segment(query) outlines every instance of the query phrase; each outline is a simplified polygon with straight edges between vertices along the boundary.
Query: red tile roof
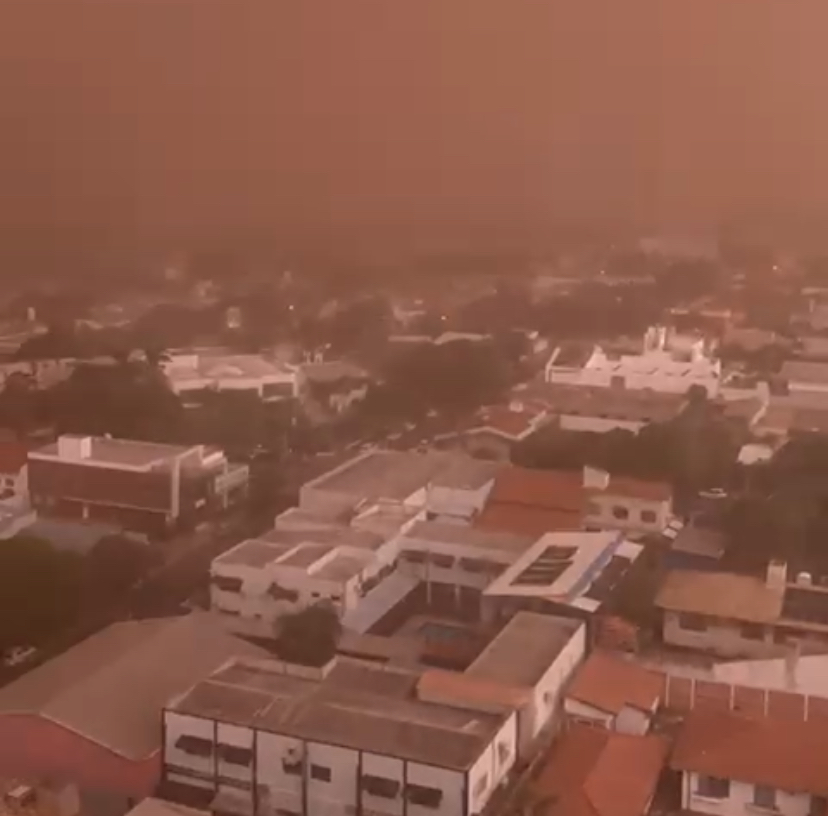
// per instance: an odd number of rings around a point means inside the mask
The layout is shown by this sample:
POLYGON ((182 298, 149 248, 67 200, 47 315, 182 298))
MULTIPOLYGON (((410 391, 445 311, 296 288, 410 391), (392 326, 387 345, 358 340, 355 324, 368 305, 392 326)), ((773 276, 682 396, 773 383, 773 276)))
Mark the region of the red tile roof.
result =
POLYGON ((582 725, 574 725, 559 739, 532 785, 534 797, 548 800, 550 805, 545 811, 548 816, 643 816, 647 811, 666 761, 669 747, 666 740, 658 736, 638 736, 626 735, 582 725))
POLYGON ((561 532, 581 529, 582 517, 580 513, 539 507, 523 506, 504 503, 487 505, 477 518, 474 526, 481 529, 532 537, 539 537, 548 532, 561 532))
POLYGON ((664 682, 663 676, 631 661, 627 661, 597 650, 588 658, 575 675, 567 691, 567 697, 610 714, 618 714, 625 707, 630 707, 645 711, 653 711, 662 697, 664 682))
POLYGON ((4 439, 0 441, 0 473, 7 474, 17 474, 26 465, 29 451, 29 447, 26 443, 16 440, 10 440, 4 439))
POLYGON ((581 473, 560 471, 530 469, 513 466, 504 468, 497 476, 489 497, 490 503, 508 503, 574 512, 584 512, 585 493, 581 473))
POLYGON ((766 718, 751 718, 729 712, 720 712, 709 710, 689 712, 676 740, 671 765, 673 769, 747 782, 789 791, 828 796, 828 732, 822 719, 800 721, 766 718))

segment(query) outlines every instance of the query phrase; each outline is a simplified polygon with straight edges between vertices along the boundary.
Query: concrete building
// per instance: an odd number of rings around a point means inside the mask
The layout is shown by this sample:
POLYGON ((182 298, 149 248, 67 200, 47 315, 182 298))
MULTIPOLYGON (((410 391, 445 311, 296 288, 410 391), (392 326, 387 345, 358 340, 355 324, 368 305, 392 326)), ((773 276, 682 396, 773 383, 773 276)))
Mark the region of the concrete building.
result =
POLYGON ((467 815, 480 812, 512 770, 517 754, 517 713, 492 710, 471 700, 458 707, 424 700, 418 691, 419 673, 340 658, 316 671, 275 661, 233 661, 169 704, 163 714, 165 782, 188 787, 212 810, 230 814, 337 814, 359 813, 467 815))
POLYGON ((160 712, 167 701, 234 656, 263 657, 265 653, 245 641, 229 636, 212 616, 197 613, 186 617, 123 622, 110 626, 0 689, 0 775, 29 780, 57 779, 78 786, 82 813, 122 816, 133 801, 153 793, 161 778, 161 743, 160 712))
POLYGON ((675 744, 670 764, 682 777, 682 811, 720 816, 745 816, 759 812, 770 812, 788 816, 820 816, 828 811, 828 732, 822 719, 800 721, 770 718, 747 718, 731 711, 692 711, 684 721, 675 744))
POLYGON ((654 717, 663 697, 664 681, 663 676, 640 665, 603 652, 595 651, 578 669, 566 690, 564 708, 568 720, 627 734, 642 735, 649 731, 654 717))
POLYGON ((800 573, 793 582, 788 580, 787 565, 782 562, 770 562, 766 578, 711 571, 677 570, 668 573, 656 597, 656 606, 663 611, 663 641, 670 645, 703 651, 727 657, 763 657, 784 656, 794 647, 803 651, 823 651, 828 643, 828 590, 822 580, 816 581, 809 573, 800 573))
POLYGON ((711 398, 718 395, 722 377, 721 361, 714 358, 703 339, 673 334, 663 327, 653 327, 644 336, 640 352, 634 353, 607 352, 600 345, 585 354, 579 353, 570 357, 561 346, 556 349, 546 366, 545 377, 547 383, 635 390, 648 389, 659 392, 685 394, 691 385, 701 386, 711 398))
POLYGON ((506 619, 519 610, 525 609, 589 620, 603 607, 642 552, 642 546, 631 542, 617 532, 563 532, 544 535, 483 591, 482 610, 485 619, 506 619))
POLYGON ((200 446, 187 447, 96 437, 63 435, 54 443, 28 453, 28 483, 31 502, 39 515, 113 523, 127 529, 157 535, 192 526, 215 511, 226 507, 246 490, 249 474, 247 466, 230 464, 221 450, 200 446))
POLYGON ((259 355, 226 355, 214 353, 180 353, 172 355, 164 364, 164 371, 171 389, 182 398, 185 404, 198 405, 203 401, 205 393, 216 391, 238 391, 254 393, 266 402, 274 402, 299 396, 302 381, 295 367, 272 362, 259 355))
POLYGON ((779 376, 787 385, 789 393, 795 396, 801 394, 806 396, 811 395, 825 397, 828 393, 828 363, 821 362, 787 361, 782 366, 779 376))

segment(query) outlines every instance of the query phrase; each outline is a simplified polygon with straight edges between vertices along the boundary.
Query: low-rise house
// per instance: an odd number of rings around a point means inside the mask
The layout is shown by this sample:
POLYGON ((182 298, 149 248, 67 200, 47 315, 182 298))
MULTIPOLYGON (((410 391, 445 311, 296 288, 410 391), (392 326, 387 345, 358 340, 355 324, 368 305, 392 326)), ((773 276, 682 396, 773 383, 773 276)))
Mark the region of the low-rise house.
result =
POLYGON ((340 414, 365 398, 371 379, 370 375, 362 368, 346 361, 319 361, 301 364, 299 368, 300 382, 300 398, 312 401, 334 415, 340 414))
POLYGON ((783 562, 770 562, 766 578, 720 572, 689 570, 675 570, 668 573, 657 595, 655 604, 663 613, 663 641, 670 645, 699 650, 729 657, 766 657, 783 655, 792 647, 804 650, 823 650, 828 642, 828 588, 821 583, 817 586, 809 573, 800 573, 793 582, 788 582, 787 565, 783 562))
POLYGON ((644 734, 649 731, 654 717, 663 697, 664 685, 663 677, 641 665, 600 651, 594 651, 578 670, 566 690, 564 707, 568 720, 627 734, 644 734))
POLYGON ((457 705, 432 702, 418 692, 419 672, 338 657, 318 670, 275 661, 235 661, 201 681, 169 704, 163 713, 164 778, 198 798, 215 813, 289 813, 293 814, 395 812, 459 814, 481 812, 515 765, 518 743, 517 714, 468 699, 457 705))
POLYGON ((770 718, 747 718, 731 711, 693 711, 687 715, 676 740, 670 763, 671 767, 682 774, 682 810, 695 813, 734 816, 769 812, 789 816, 823 816, 828 810, 828 732, 822 719, 799 721, 770 718))
POLYGON ((301 378, 296 368, 265 359, 260 355, 251 354, 241 355, 227 355, 212 353, 181 353, 172 355, 162 365, 170 387, 188 405, 198 406, 203 401, 205 394, 216 391, 238 391, 254 393, 267 403, 297 397, 300 391, 301 378))
POLYGON ((246 492, 249 473, 247 466, 230 464, 221 450, 198 445, 189 447, 89 436, 63 435, 56 442, 28 452, 28 487, 32 506, 41 516, 102 522, 153 535, 162 535, 178 529, 191 527, 226 507, 246 492))
POLYGON ((669 742, 663 737, 654 735, 636 736, 612 732, 577 724, 566 731, 557 742, 529 785, 530 803, 548 816, 646 816, 650 811, 662 773, 666 766, 669 752, 669 742))
POLYGON ((514 399, 508 406, 488 406, 470 420, 466 429, 457 434, 442 435, 437 441, 453 441, 462 450, 476 457, 493 460, 509 461, 516 445, 527 440, 551 421, 548 411, 542 406, 514 399))

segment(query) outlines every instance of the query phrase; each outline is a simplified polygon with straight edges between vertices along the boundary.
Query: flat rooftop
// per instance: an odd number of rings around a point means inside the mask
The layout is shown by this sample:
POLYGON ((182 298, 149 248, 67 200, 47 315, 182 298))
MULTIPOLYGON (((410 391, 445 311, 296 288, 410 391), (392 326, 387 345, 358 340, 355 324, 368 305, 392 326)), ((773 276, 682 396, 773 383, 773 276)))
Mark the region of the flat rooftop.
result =
POLYGON ((483 549, 502 550, 516 555, 524 552, 536 542, 536 537, 519 535, 507 532, 494 531, 476 527, 471 527, 443 522, 433 522, 424 521, 413 524, 400 541, 404 548, 406 539, 416 539, 429 542, 466 545, 483 549))
POLYGON ((226 355, 210 353, 206 354, 184 354, 174 357, 164 366, 166 376, 174 381, 184 381, 192 379, 262 378, 290 374, 290 370, 284 366, 258 355, 226 355))
POLYGON ((421 453, 383 450, 374 450, 363 454, 310 482, 307 486, 317 489, 364 497, 378 497, 403 500, 430 483, 457 489, 477 489, 493 478, 497 468, 487 462, 480 462, 461 454, 442 452, 421 453))
POLYGON ((105 437, 90 437, 91 445, 90 455, 81 460, 60 455, 58 441, 34 450, 29 454, 35 458, 39 456, 68 461, 93 461, 102 464, 125 465, 133 467, 147 467, 153 464, 165 462, 175 457, 186 453, 193 449, 188 447, 140 441, 104 438, 105 437))
POLYGON ((485 595, 520 597, 534 597, 572 606, 588 611, 596 611, 613 591, 642 550, 642 546, 626 540, 623 535, 616 532, 574 532, 570 533, 551 533, 544 536, 484 590, 485 595))
POLYGON ((373 665, 340 657, 325 678, 318 680, 305 679, 286 674, 278 661, 234 662, 197 684, 167 708, 178 713, 247 726, 299 739, 311 740, 463 771, 471 766, 502 725, 503 716, 420 701, 415 696, 419 672, 373 665))
POLYGON ((565 618, 523 611, 518 612, 465 671, 465 675, 513 686, 534 687, 579 629, 584 626, 583 622, 565 618))

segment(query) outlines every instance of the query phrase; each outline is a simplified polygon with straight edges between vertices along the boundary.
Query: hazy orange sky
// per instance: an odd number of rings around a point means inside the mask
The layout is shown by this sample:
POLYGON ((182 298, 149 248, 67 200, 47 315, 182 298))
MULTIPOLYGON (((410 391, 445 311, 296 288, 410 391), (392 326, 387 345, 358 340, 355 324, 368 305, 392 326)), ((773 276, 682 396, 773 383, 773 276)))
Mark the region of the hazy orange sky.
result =
POLYGON ((0 233, 22 226, 46 237, 50 224, 82 229, 92 236, 164 235, 175 241, 248 229, 313 240, 458 241, 481 247, 542 244, 555 224, 616 224, 677 230, 746 219, 763 227, 820 229, 828 211, 828 110, 824 101, 828 62, 828 4, 823 0, 474 0, 8 0, 0 5, 0 233))

